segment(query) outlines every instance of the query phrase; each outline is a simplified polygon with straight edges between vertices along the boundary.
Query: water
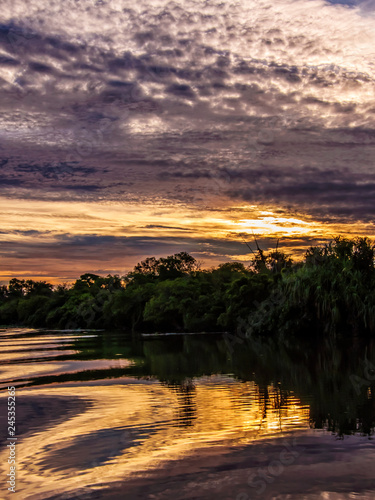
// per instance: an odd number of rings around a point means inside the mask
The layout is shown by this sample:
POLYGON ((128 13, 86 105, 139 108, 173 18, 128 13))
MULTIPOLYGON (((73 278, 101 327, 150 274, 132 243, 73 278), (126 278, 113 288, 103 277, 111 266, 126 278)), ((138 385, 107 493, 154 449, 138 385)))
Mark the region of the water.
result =
MULTIPOLYGON (((33 330, 14 329, 0 331, 0 350, 1 416, 5 415, 6 389, 9 385, 16 386, 17 498, 178 498, 203 498, 231 498, 239 500, 254 498, 280 498, 280 488, 288 486, 288 474, 295 467, 314 464, 322 472, 328 460, 342 462, 360 456, 361 477, 357 486, 351 483, 335 498, 355 498, 360 487, 360 498, 375 498, 371 489, 372 475, 368 460, 375 457, 372 436, 375 424, 375 364, 372 347, 358 342, 340 346, 329 342, 312 345, 277 345, 273 343, 230 343, 220 335, 189 335, 131 338, 120 332, 42 332, 33 330), (247 468, 256 471, 259 464, 268 464, 282 453, 281 439, 298 439, 298 449, 292 462, 283 468, 282 480, 277 473, 265 480, 266 490, 260 493, 247 477, 234 480, 232 476, 247 468), (195 470, 199 485, 183 491, 195 470), (182 471, 192 473, 176 486, 182 471), (219 483, 228 477, 227 485, 219 483)), ((8 450, 2 446, 0 460, 6 475, 8 450)), ((343 471, 337 471, 330 487, 338 491, 338 479, 348 464, 342 463, 343 471)), ((3 444, 8 434, 5 419, 0 434, 3 444)))

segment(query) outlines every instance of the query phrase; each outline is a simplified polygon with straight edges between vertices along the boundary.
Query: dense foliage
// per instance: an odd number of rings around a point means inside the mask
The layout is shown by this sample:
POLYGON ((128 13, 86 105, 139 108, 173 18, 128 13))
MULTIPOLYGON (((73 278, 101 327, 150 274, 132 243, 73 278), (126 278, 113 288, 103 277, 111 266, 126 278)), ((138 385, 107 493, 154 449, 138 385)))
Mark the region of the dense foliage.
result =
POLYGON ((265 301, 258 307, 257 314, 247 318, 248 332, 262 333, 277 332, 281 334, 298 333, 302 334, 325 333, 335 334, 340 333, 375 333, 375 245, 367 238, 357 238, 353 240, 339 237, 321 247, 312 247, 306 252, 304 265, 294 266, 289 273, 284 273, 265 301))
POLYGON ((82 328, 119 328, 134 332, 149 331, 226 331, 248 336, 252 334, 295 333, 304 334, 350 332, 375 332, 375 247, 368 238, 347 239, 338 237, 328 244, 308 249, 303 263, 294 264, 288 256, 277 250, 267 254, 259 248, 250 268, 236 262, 226 263, 210 270, 201 270, 193 257, 184 252, 163 258, 148 258, 140 263, 123 278, 116 275, 104 277, 93 274, 84 274, 70 287, 63 285, 55 287, 48 283, 14 279, 0 289, 0 324, 8 325, 21 324, 29 326, 65 329, 82 328))

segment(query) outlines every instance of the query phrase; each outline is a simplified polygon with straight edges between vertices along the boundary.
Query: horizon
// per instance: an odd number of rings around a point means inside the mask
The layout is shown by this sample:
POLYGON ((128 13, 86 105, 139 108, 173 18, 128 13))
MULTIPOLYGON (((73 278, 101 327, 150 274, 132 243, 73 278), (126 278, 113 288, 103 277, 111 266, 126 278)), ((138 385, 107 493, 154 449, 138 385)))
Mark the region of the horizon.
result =
MULTIPOLYGON (((307 263, 307 251, 316 248, 329 248, 331 243, 335 244, 339 239, 356 244, 356 238, 349 239, 341 236, 336 236, 322 244, 308 247, 303 255, 300 254, 296 257, 292 254, 284 252, 283 248, 279 244, 277 240, 276 247, 267 251, 258 246, 258 242, 255 237, 252 243, 243 241, 250 251, 251 258, 247 261, 242 260, 232 260, 220 263, 215 265, 205 266, 205 263, 194 258, 196 269, 187 273, 194 272, 212 272, 227 264, 238 264, 242 265, 244 270, 258 273, 256 262, 257 258, 261 257, 260 251, 266 258, 271 257, 273 252, 278 253, 280 257, 284 257, 290 260, 291 268, 307 263)), ((47 284, 53 285, 54 288, 60 285, 72 286, 80 279, 84 276, 89 275, 96 276, 100 278, 107 278, 118 277, 121 281, 124 284, 129 273, 136 271, 136 266, 142 264, 149 258, 158 260, 165 258, 167 259, 179 256, 182 253, 192 257, 186 252, 183 251, 172 255, 159 257, 149 256, 139 262, 132 269, 126 270, 122 273, 114 273, 100 274, 87 270, 74 278, 69 280, 56 281, 45 276, 43 280, 38 277, 30 277, 14 276, 7 281, 0 281, 0 286, 9 285, 11 279, 15 279, 21 281, 26 281, 43 282, 47 284)), ((375 241, 367 237, 358 237, 367 241, 371 247, 375 248, 375 241)))

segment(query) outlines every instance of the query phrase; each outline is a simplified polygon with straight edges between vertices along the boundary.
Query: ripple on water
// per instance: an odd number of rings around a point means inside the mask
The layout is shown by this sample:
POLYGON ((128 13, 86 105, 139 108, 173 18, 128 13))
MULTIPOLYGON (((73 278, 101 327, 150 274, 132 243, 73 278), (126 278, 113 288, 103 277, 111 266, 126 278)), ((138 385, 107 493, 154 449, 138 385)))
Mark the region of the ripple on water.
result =
MULTIPOLYGON (((214 369, 195 367, 199 375, 185 372, 190 366, 180 352, 163 355, 171 346, 172 339, 165 340, 162 346, 159 340, 147 340, 147 344, 132 343, 116 337, 111 351, 106 340, 77 334, 48 333, 44 336, 35 331, 30 334, 16 330, 14 338, 9 332, 0 336, 2 366, 0 374, 0 385, 17 385, 17 424, 19 469, 18 474, 19 490, 23 498, 31 498, 37 491, 40 498, 48 497, 58 483, 59 491, 77 491, 81 488, 96 488, 102 484, 150 474, 165 464, 191 459, 198 453, 207 456, 216 449, 236 449, 250 444, 259 443, 298 431, 310 432, 310 406, 306 398, 303 403, 292 390, 282 390, 279 384, 267 383, 260 385, 253 380, 242 380, 229 373, 215 373, 214 369)), ((2 393, 0 402, 5 408, 6 399, 2 393)), ((210 348, 214 353, 215 345, 210 338, 210 348)), ((231 467, 225 465, 223 471, 231 467)))

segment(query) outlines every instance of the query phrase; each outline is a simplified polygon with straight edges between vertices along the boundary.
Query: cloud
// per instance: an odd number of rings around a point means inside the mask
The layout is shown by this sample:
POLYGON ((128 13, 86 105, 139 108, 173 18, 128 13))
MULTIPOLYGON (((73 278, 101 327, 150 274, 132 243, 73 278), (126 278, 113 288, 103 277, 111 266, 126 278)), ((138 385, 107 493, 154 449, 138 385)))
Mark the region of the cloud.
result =
MULTIPOLYGON (((216 211, 243 203, 270 204, 325 221, 334 220, 367 222, 373 220, 373 158, 375 144, 373 47, 375 42, 374 1, 347 1, 301 0, 220 2, 215 0, 197 8, 192 0, 172 2, 143 0, 134 8, 122 0, 95 2, 90 0, 57 2, 35 1, 25 7, 25 0, 4 0, 0 17, 0 91, 2 110, 0 121, 0 195, 13 199, 60 201, 69 205, 83 199, 91 203, 163 203, 188 206, 198 217, 203 209, 216 211)), ((150 226, 165 231, 163 217, 150 226)))
POLYGON ((59 235, 51 240, 49 234, 33 232, 24 234, 34 239, 26 245, 20 241, 2 241, 0 256, 5 270, 1 273, 0 277, 4 283, 12 277, 23 276, 48 276, 54 282, 62 279, 73 280, 85 272, 94 272, 102 274, 122 274, 132 269, 135 264, 148 256, 162 256, 169 255, 183 251, 187 251, 198 258, 203 259, 208 266, 230 258, 230 254, 237 254, 242 250, 246 253, 242 243, 235 243, 223 240, 207 239, 198 242, 193 238, 186 238, 165 237, 161 239, 150 237, 119 237, 95 235, 59 235), (42 260, 43 268, 39 267, 42 260))

